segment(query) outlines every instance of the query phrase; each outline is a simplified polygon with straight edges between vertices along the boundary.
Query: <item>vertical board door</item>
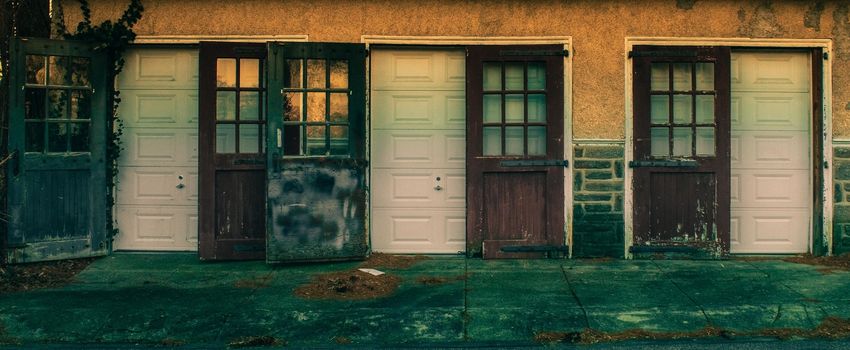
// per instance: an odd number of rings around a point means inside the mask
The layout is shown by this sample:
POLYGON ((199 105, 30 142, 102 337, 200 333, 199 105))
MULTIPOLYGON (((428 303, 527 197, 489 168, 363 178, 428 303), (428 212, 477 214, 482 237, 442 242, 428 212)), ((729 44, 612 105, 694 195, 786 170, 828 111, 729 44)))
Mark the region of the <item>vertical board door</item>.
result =
POLYGON ((481 254, 484 258, 541 257, 540 251, 552 249, 565 250, 564 214, 564 111, 563 107, 564 81, 564 48, 560 45, 540 45, 536 46, 477 46, 468 48, 466 66, 467 82, 467 253, 471 256, 481 254))
POLYGON ((266 85, 265 81, 266 47, 262 44, 201 42, 199 56, 199 114, 199 169, 200 173, 199 214, 200 218, 199 241, 199 256, 206 260, 263 259, 265 254, 265 196, 266 190, 265 115, 266 85))
POLYGON ((13 41, 9 138, 9 150, 13 157, 7 167, 9 216, 8 221, 7 262, 16 263, 106 255, 111 248, 111 239, 107 232, 107 172, 106 149, 107 117, 111 111, 108 101, 109 88, 107 77, 111 68, 103 54, 94 51, 94 46, 86 43, 40 39, 18 39, 13 41))
POLYGON ((634 240, 636 246, 686 246, 701 249, 716 255, 729 250, 729 49, 698 47, 652 47, 636 46, 633 52, 634 136, 634 159, 629 166, 633 168, 634 206, 634 240))
POLYGON ((455 253, 465 250, 466 183, 465 174, 465 52, 461 49, 376 49, 371 52, 371 165, 372 200, 371 221, 371 242, 373 251, 392 253, 455 253))
POLYGON ((267 200, 268 226, 266 260, 272 263, 279 262, 337 260, 363 258, 368 252, 366 229, 367 200, 365 146, 365 46, 361 44, 319 43, 270 43, 269 48, 269 131, 267 135, 268 159, 268 177, 267 200))
POLYGON ((118 111, 124 123, 123 143, 124 147, 119 161, 116 209, 118 230, 114 250, 195 251, 198 247, 198 48, 133 48, 125 54, 126 63, 118 79, 122 100, 118 111))
POLYGON ((811 206, 812 202, 810 128, 812 112, 810 53, 805 52, 732 52, 731 60, 731 252, 736 253, 807 253, 809 248, 811 206))

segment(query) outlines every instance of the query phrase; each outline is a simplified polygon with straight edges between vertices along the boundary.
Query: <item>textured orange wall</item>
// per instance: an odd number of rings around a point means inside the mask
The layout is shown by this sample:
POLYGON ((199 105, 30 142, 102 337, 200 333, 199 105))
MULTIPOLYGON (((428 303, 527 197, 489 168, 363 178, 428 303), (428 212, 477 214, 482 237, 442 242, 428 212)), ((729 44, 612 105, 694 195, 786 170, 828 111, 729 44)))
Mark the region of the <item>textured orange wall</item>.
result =
MULTIPOLYGON (((477 0, 389 0, 377 1, 333 0, 291 1, 240 0, 143 0, 145 8, 144 16, 135 29, 140 35, 269 35, 308 34, 310 41, 360 42, 360 35, 418 35, 499 36, 572 36, 574 44, 573 60, 573 120, 575 138, 624 138, 624 37, 630 36, 683 37, 825 38, 834 39, 833 86, 833 121, 835 137, 850 137, 850 1, 776 1, 764 0, 732 1, 697 0, 596 1, 516 0, 493 1, 477 0)), ((118 18, 127 1, 91 0, 95 22, 118 18)), ((76 1, 64 0, 68 27, 73 28, 80 17, 76 1)))

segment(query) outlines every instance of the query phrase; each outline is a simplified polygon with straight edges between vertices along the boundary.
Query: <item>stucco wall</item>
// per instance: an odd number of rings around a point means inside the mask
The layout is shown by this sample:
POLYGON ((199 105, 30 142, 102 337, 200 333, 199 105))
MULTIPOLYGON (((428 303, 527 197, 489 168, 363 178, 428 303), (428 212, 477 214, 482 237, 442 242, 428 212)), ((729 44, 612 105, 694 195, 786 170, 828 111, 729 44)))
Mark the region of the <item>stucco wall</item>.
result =
MULTIPOLYGON (((262 0, 143 0, 146 12, 135 30, 140 35, 269 35, 308 34, 310 41, 360 42, 360 35, 418 35, 507 36, 572 36, 574 41, 573 82, 573 120, 575 138, 624 138, 624 37, 631 36, 685 37, 827 38, 834 39, 833 76, 833 121, 835 137, 850 137, 850 1, 720 1, 698 0, 606 1, 601 0, 569 1, 539 0, 479 1, 442 0, 438 1, 402 0, 368 1, 342 0, 267 1, 262 0)), ((110 0, 91 0, 95 21, 118 18, 127 2, 110 0)), ((80 17, 77 2, 65 0, 65 13, 68 26, 72 28, 80 17)))

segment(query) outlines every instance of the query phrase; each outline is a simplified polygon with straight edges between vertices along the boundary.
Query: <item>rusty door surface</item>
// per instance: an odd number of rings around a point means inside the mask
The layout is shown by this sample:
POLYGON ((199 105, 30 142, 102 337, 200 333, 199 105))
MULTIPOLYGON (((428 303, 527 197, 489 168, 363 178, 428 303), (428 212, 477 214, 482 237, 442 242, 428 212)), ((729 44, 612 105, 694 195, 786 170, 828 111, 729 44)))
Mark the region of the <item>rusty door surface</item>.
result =
POLYGON ((267 136, 268 158, 267 214, 268 218, 266 260, 271 263, 280 262, 337 260, 364 258, 368 252, 366 224, 365 95, 365 45, 336 43, 269 43, 269 132, 267 136))
POLYGON ((538 45, 534 46, 477 46, 467 48, 467 253, 474 256, 480 254, 485 258, 523 258, 542 257, 544 252, 565 251, 564 210, 564 127, 563 87, 565 51, 562 45, 538 45))
POLYGON ((266 48, 265 44, 201 42, 199 54, 199 254, 202 260, 224 260, 263 259, 265 255, 265 228, 266 158, 264 150, 265 144, 265 104, 266 96, 265 67, 266 48))
POLYGON ((634 159, 629 165, 633 170, 634 253, 646 249, 658 252, 680 248, 695 248, 715 256, 729 251, 730 161, 729 49, 718 47, 638 47, 631 54, 633 61, 634 125, 634 159))
POLYGON ((107 166, 106 151, 107 117, 111 109, 108 102, 109 87, 107 83, 108 65, 103 53, 94 50, 95 46, 87 43, 30 38, 12 40, 12 66, 10 99, 9 150, 11 157, 6 168, 9 216, 0 219, 7 223, 7 262, 18 263, 106 255, 111 250, 111 239, 107 232, 107 166))

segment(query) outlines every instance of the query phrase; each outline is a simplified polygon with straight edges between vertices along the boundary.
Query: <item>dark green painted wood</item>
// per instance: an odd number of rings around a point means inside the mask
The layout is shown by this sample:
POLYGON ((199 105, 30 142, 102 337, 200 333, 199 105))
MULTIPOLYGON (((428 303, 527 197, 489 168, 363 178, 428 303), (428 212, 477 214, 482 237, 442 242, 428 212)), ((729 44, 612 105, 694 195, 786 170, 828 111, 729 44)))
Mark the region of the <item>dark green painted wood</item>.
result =
POLYGON ((12 62, 9 138, 8 151, 16 156, 7 169, 8 191, 7 197, 9 212, 7 262, 18 263, 106 255, 111 248, 111 241, 106 228, 106 175, 107 171, 106 156, 107 116, 111 109, 109 105, 108 64, 104 54, 94 51, 94 45, 86 43, 32 38, 26 39, 18 38, 12 44, 12 62), (24 147, 24 84, 26 55, 45 55, 87 57, 90 61, 89 78, 93 91, 91 103, 90 153, 73 152, 59 153, 26 153, 24 147))

